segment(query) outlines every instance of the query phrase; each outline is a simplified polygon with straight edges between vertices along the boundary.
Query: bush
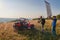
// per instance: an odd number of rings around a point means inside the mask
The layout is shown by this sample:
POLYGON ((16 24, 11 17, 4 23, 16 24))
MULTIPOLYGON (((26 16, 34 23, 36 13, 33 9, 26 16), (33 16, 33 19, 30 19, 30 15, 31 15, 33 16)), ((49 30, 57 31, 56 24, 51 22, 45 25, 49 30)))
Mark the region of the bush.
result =
POLYGON ((60 19, 60 14, 58 14, 57 17, 57 19, 60 19))

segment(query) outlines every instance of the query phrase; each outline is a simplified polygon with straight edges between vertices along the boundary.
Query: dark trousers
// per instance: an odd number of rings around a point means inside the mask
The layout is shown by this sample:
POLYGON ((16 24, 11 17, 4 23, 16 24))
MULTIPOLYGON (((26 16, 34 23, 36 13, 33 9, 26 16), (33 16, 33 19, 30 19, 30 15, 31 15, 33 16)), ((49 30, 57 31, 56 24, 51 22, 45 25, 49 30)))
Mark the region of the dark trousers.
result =
POLYGON ((44 24, 42 24, 42 32, 44 32, 44 24))
POLYGON ((56 26, 53 26, 52 29, 52 33, 55 38, 56 36, 56 26))
POLYGON ((44 22, 42 25, 42 28, 44 28, 44 22))
POLYGON ((56 31, 56 26, 53 26, 52 29, 52 31, 56 31))

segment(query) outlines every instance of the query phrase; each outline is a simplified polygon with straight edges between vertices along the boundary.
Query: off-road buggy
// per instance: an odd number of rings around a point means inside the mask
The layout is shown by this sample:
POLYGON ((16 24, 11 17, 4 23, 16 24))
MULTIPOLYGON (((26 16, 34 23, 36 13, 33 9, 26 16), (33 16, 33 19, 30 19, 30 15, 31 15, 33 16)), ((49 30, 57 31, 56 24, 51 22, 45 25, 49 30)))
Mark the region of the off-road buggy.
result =
POLYGON ((30 29, 34 29, 34 24, 30 24, 30 23, 28 19, 23 19, 25 18, 21 19, 20 19, 16 22, 15 22, 13 26, 15 30, 19 30, 30 29))

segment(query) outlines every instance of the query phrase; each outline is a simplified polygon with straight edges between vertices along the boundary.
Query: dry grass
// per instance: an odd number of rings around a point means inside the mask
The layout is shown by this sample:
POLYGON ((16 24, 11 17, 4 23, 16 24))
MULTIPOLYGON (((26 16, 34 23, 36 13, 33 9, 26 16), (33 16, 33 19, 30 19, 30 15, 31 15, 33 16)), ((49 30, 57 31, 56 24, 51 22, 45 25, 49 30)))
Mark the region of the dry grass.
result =
MULTIPOLYGON (((45 26, 46 27, 44 28, 49 30, 49 28, 51 32, 52 26, 52 20, 46 20, 45 26)), ((39 21, 37 20, 31 20, 30 22, 35 25, 35 27, 39 29, 40 28, 41 30, 41 24, 37 22, 39 21)), ((60 20, 58 20, 57 23, 56 28, 57 34, 60 34, 60 20)))
MULTIPOLYGON (((42 37, 43 34, 37 31, 36 31, 37 33, 36 34, 31 29, 30 31, 26 31, 22 33, 22 32, 19 34, 15 32, 15 33, 13 27, 14 22, 8 22, 8 23, 0 23, 0 40, 36 40, 37 39, 37 40, 41 40, 45 38, 46 39, 46 35, 45 35, 42 37), (33 36, 35 34, 35 36, 33 36), (22 34, 25 33, 25 34, 22 34), (41 38, 38 37, 41 37, 41 38), (29 34, 27 35, 27 34, 29 34), (31 36, 31 35, 33 35, 31 36), (35 36, 37 36, 35 37, 35 36), (33 38, 31 39, 31 38, 33 38), (35 39, 35 38, 37 38, 35 39), (43 38, 41 39, 41 38, 43 38), (32 31, 32 32, 31 31, 32 31), (31 33, 30 33, 31 32, 31 33), (40 34, 39 34, 40 33, 40 34), (33 36, 33 37, 32 36, 33 36)), ((46 20, 46 24, 45 24, 45 31, 47 29, 48 31, 51 31, 52 26, 51 25, 52 20, 46 20)), ((41 29, 41 24, 40 23, 37 23, 37 20, 30 20, 31 24, 34 24, 35 25, 35 27, 37 30, 40 30, 41 29)), ((56 27, 57 34, 60 35, 60 20, 58 20, 58 22, 57 22, 57 27, 56 27)), ((47 39, 48 40, 48 39, 47 39)), ((51 40, 51 39, 50 40, 51 40)))
POLYGON ((24 36, 19 34, 15 33, 13 27, 13 22, 9 23, 4 23, 0 24, 0 40, 23 40, 28 38, 24 36))

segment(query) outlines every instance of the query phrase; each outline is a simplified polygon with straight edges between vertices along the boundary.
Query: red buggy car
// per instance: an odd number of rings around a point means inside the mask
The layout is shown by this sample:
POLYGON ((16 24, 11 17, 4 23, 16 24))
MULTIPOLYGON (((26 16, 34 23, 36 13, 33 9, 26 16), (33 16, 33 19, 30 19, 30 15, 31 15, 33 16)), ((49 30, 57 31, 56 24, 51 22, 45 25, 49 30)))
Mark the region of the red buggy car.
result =
POLYGON ((15 23, 14 23, 13 27, 15 28, 13 29, 19 30, 30 29, 34 29, 34 24, 30 24, 29 20, 27 19, 22 18, 24 19, 20 19, 15 23))

